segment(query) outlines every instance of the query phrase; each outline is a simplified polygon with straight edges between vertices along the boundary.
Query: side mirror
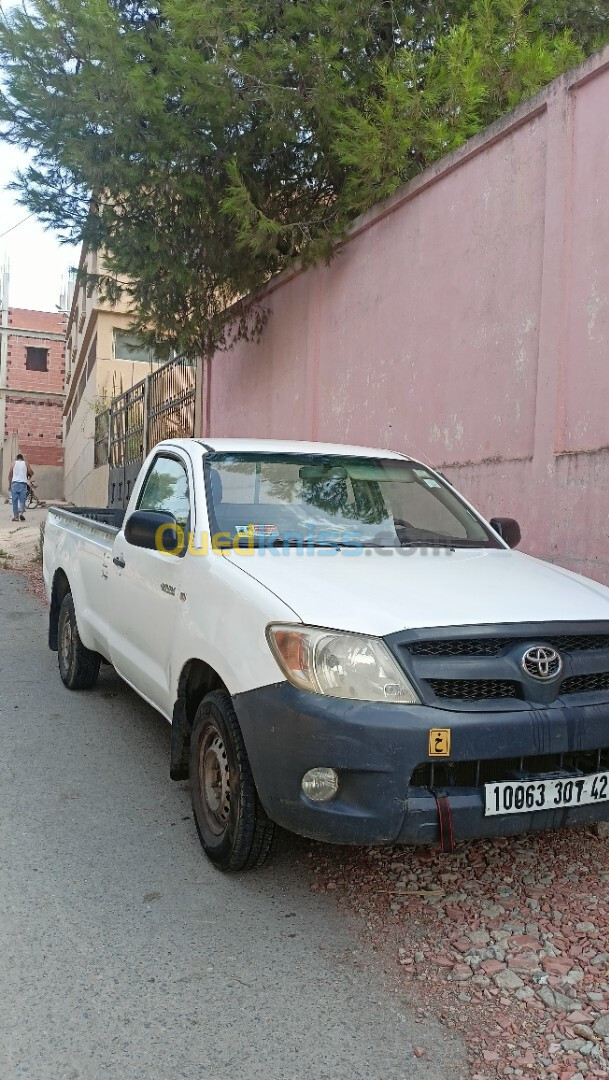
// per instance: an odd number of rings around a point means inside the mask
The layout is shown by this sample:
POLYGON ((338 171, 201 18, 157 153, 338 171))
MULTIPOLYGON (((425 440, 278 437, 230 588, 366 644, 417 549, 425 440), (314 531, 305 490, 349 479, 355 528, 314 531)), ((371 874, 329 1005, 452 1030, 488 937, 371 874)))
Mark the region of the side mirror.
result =
POLYGON ((510 548, 514 548, 520 543, 521 537, 521 532, 519 524, 514 518, 494 518, 490 519, 490 525, 507 544, 510 548))
POLYGON ((183 543, 183 534, 181 537, 174 515, 166 511, 138 510, 131 514, 124 528, 124 534, 126 542, 134 546, 147 549, 179 554, 183 543))

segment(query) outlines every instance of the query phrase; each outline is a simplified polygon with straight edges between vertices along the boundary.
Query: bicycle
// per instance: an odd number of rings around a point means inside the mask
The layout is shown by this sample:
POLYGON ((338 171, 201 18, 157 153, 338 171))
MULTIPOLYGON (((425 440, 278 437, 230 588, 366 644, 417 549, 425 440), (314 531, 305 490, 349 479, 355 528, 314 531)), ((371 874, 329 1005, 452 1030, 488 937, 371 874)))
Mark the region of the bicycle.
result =
POLYGON ((34 490, 35 484, 31 481, 27 481, 27 493, 25 503, 25 508, 29 510, 37 508, 39 505, 39 500, 34 490))

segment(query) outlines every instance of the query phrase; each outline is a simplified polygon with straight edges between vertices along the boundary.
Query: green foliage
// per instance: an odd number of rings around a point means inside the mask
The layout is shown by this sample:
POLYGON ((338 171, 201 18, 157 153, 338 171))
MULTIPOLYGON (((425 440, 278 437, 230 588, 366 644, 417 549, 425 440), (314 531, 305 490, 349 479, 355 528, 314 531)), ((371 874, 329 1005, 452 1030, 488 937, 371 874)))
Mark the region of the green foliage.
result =
POLYGON ((16 181, 23 204, 71 241, 83 241, 106 252, 108 271, 98 284, 111 300, 125 287, 144 323, 185 356, 209 353, 243 335, 256 336, 263 328, 264 310, 239 300, 237 322, 228 330, 226 307, 255 290, 298 257, 305 263, 328 257, 353 218, 584 56, 586 50, 609 36, 604 6, 551 0, 478 0, 448 4, 433 0, 305 0, 147 0, 31 0, 26 7, 12 9, 0 23, 0 59, 6 72, 0 115, 4 138, 34 151, 33 165, 16 181))
POLYGON ((602 47, 609 39, 609 6, 605 0, 594 2, 587 0, 541 0, 532 6, 537 9, 540 25, 547 34, 554 35, 566 29, 570 30, 575 41, 579 43, 587 55, 602 47))

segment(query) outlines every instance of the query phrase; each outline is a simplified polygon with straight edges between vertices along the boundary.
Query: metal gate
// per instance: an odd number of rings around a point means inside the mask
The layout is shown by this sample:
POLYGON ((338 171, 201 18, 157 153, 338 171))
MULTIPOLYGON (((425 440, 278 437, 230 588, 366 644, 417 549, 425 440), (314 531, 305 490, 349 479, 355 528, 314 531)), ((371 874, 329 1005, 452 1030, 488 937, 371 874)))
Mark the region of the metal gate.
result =
POLYGON ((110 412, 110 427, 109 460, 110 472, 108 506, 126 506, 130 496, 133 482, 139 471, 145 455, 144 447, 146 379, 112 401, 110 412))
POLYGON ((173 360, 157 369, 129 390, 112 400, 110 408, 96 417, 95 430, 95 467, 104 464, 104 446, 107 446, 107 461, 109 466, 108 506, 113 507, 126 507, 136 478, 146 455, 156 444, 164 439, 194 436, 195 417, 196 368, 183 360, 173 360))
POLYGON ((147 415, 147 451, 164 439, 183 437, 189 437, 194 434, 195 390, 196 368, 183 361, 175 361, 154 371, 148 378, 147 415))

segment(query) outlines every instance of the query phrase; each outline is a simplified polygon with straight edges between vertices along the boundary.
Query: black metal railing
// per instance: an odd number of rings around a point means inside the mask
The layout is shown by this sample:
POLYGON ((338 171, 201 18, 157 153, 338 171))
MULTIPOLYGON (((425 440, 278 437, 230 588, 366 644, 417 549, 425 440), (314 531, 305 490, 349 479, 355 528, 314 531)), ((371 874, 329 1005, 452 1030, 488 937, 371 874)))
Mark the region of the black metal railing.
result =
POLYGON ((158 443, 166 439, 193 437, 195 425, 196 368, 184 360, 176 359, 156 369, 129 390, 115 397, 107 410, 95 417, 95 467, 109 465, 109 506, 125 506, 142 463, 148 452, 158 443))
POLYGON ((148 452, 159 442, 169 438, 190 437, 194 435, 195 414, 196 368, 183 360, 173 360, 157 369, 130 389, 114 398, 109 408, 95 417, 95 468, 108 464, 112 469, 142 461, 148 452))
POLYGON ((145 453, 145 430, 146 426, 145 411, 146 380, 142 380, 125 393, 114 399, 110 407, 110 445, 109 462, 111 469, 143 460, 145 453))
POLYGON ((195 409, 195 391, 196 369, 182 360, 175 360, 159 368, 148 376, 147 417, 147 451, 160 441, 170 438, 192 437, 194 433, 195 409))

